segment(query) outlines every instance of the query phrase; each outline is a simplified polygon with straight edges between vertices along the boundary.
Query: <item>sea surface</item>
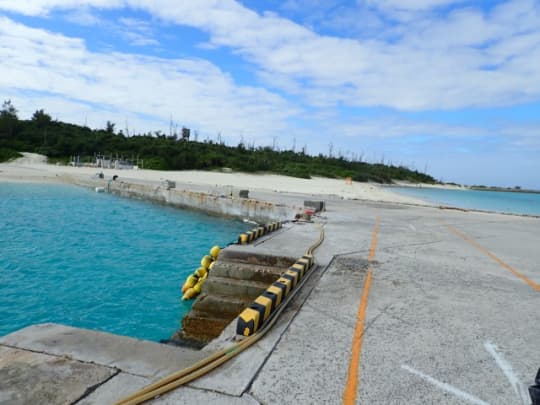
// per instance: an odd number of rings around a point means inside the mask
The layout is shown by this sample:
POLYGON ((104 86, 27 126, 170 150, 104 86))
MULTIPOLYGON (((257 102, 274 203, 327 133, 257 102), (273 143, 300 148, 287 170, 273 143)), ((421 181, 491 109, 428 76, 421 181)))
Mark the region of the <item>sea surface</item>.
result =
POLYGON ((517 214, 540 215, 540 194, 529 193, 491 191, 478 190, 456 189, 419 188, 413 187, 391 187, 390 190, 406 196, 414 197, 428 202, 461 208, 482 210, 517 214))
POLYGON ((213 245, 225 246, 249 226, 241 222, 124 198, 72 186, 0 183, 0 337, 31 324, 52 322, 156 341, 169 338, 179 328, 181 319, 193 302, 182 302, 180 289, 186 277, 198 267, 201 259, 213 245))

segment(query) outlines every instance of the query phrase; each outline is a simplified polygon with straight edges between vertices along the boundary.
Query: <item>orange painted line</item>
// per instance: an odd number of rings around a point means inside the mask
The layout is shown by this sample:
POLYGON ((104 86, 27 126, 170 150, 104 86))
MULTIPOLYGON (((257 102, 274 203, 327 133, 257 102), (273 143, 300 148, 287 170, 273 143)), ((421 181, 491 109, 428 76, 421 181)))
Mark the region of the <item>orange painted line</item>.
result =
MULTIPOLYGON (((362 348, 365 320, 368 300, 372 277, 372 269, 369 267, 365 278, 363 290, 357 317, 357 322, 353 337, 349 367, 347 380, 343 396, 343 403, 347 405, 351 405, 355 404, 359 383, 360 360, 362 348)), ((374 260, 377 243, 377 238, 379 227, 380 219, 377 217, 370 248, 368 260, 370 261, 374 260)))
POLYGON ((516 276, 522 280, 535 290, 540 292, 540 285, 531 280, 524 275, 520 272, 499 258, 487 249, 474 240, 450 225, 443 223, 450 231, 464 240, 473 246, 496 262, 516 276))
POLYGON ((375 253, 377 245, 377 238, 379 227, 380 222, 380 218, 378 216, 376 219, 375 227, 373 232, 371 244, 369 252, 368 260, 370 261, 374 260, 375 256, 375 253))

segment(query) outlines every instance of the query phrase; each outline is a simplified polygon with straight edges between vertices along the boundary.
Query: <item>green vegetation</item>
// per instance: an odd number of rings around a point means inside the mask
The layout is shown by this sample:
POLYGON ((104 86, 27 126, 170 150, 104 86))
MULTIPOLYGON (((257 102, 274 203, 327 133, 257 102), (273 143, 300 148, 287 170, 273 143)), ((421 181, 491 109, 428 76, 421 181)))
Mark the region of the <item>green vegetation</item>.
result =
POLYGON ((244 172, 269 172, 303 178, 314 176, 337 178, 351 177, 355 181, 371 181, 385 183, 397 180, 432 183, 436 182, 433 177, 405 167, 348 160, 343 157, 315 156, 289 150, 277 151, 269 147, 247 147, 242 143, 234 147, 210 141, 199 142, 189 141, 176 135, 167 136, 159 132, 131 136, 127 136, 121 131, 115 133, 115 123, 107 122, 105 129, 94 130, 85 127, 52 120, 50 116, 42 110, 36 111, 30 120, 18 120, 17 111, 9 101, 5 101, 0 114, 0 161, 11 158, 16 151, 26 151, 47 155, 50 162, 69 162, 71 156, 81 156, 81 161, 93 161, 95 154, 143 160, 145 169, 173 170, 211 170, 225 167, 244 172))
POLYGON ((525 193, 540 194, 540 190, 528 189, 524 189, 520 186, 508 187, 493 186, 479 185, 473 185, 468 188, 472 190, 482 191, 505 192, 525 193))
POLYGON ((22 157, 22 155, 16 151, 6 148, 0 148, 0 162, 2 162, 12 160, 19 157, 22 157))

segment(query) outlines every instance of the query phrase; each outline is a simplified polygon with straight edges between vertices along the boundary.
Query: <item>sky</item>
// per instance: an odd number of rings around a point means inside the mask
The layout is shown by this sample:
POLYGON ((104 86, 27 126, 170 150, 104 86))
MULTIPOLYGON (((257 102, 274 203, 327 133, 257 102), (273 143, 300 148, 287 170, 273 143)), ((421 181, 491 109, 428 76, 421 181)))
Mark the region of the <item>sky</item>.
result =
POLYGON ((265 0, 194 0, 0 0, 0 100, 10 99, 24 119, 41 107, 55 119, 103 129, 109 120, 128 134, 187 127, 197 131, 199 140, 222 140, 231 145, 244 144, 299 150, 305 147, 309 154, 324 154, 404 166, 434 175, 437 180, 473 185, 517 186, 540 189, 540 0, 478 1, 456 0, 265 0))

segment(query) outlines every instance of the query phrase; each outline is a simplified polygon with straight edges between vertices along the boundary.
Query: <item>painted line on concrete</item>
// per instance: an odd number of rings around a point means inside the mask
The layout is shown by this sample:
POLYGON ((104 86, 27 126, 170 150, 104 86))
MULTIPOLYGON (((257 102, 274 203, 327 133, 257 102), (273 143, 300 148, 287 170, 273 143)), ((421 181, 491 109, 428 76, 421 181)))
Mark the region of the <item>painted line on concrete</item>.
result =
POLYGON ((531 280, 524 275, 520 272, 499 258, 487 249, 471 238, 450 225, 445 223, 444 221, 440 221, 449 229, 449 231, 458 236, 473 246, 496 262, 516 276, 522 280, 535 290, 540 292, 540 285, 531 280))
POLYGON ((401 368, 411 373, 420 377, 431 384, 436 386, 441 389, 461 399, 473 404, 478 405, 489 405, 488 403, 451 385, 438 380, 417 370, 413 368, 403 364, 401 368))
POLYGON ((520 399, 522 403, 526 405, 530 404, 529 396, 526 387, 521 382, 513 370, 512 366, 504 358, 497 350, 497 346, 491 342, 488 341, 484 343, 484 348, 488 351, 495 360, 500 369, 501 369, 507 378, 516 394, 520 399))
MULTIPOLYGON (((361 299, 358 311, 356 328, 353 337, 350 362, 348 372, 348 376, 343 397, 343 403, 347 405, 351 405, 355 404, 358 390, 359 382, 360 360, 362 347, 365 319, 368 299, 372 276, 372 269, 370 264, 367 272, 365 280, 361 299)), ((370 262, 374 260, 377 243, 377 237, 381 218, 377 217, 370 247, 368 259, 370 262)))
POLYGON ((380 221, 380 217, 377 217, 376 220, 375 227, 373 232, 371 244, 368 259, 369 261, 373 261, 375 257, 375 253, 377 245, 377 239, 380 221))

